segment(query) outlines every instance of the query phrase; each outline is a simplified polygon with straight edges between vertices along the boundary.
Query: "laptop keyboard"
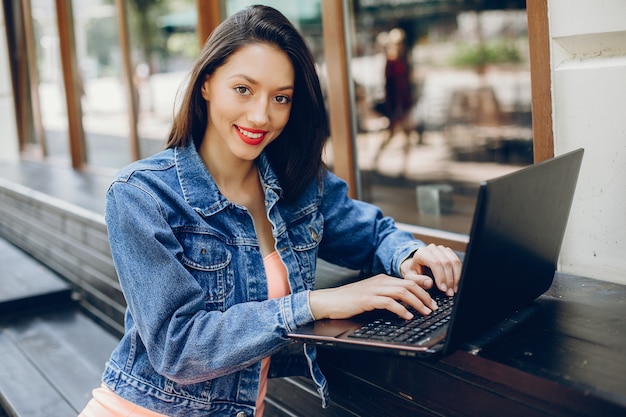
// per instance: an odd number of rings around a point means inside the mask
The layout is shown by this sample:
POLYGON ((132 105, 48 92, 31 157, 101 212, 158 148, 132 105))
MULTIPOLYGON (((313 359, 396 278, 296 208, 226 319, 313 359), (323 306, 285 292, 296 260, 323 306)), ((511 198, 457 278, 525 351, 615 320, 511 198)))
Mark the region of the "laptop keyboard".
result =
POLYGON ((420 344, 429 334, 447 324, 450 319, 452 308, 454 304, 454 297, 449 297, 442 293, 438 293, 433 296, 438 305, 438 309, 434 311, 428 316, 423 316, 412 308, 408 307, 409 311, 414 314, 414 318, 410 320, 405 320, 397 316, 376 318, 364 326, 348 335, 348 337, 361 339, 416 345, 420 344))

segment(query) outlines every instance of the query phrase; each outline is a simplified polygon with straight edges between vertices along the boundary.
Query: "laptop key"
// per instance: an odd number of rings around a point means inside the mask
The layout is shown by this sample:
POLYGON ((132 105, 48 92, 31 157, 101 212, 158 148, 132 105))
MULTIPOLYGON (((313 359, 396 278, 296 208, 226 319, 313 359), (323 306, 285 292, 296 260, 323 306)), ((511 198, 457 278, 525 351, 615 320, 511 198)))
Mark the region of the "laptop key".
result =
POLYGON ((428 316, 422 316, 413 310, 412 312, 416 316, 411 320, 404 320, 400 318, 388 319, 379 318, 374 320, 348 335, 348 337, 354 338, 419 345, 430 339, 428 334, 439 329, 449 321, 449 314, 452 308, 454 301, 451 297, 444 296, 436 299, 440 307, 428 316))

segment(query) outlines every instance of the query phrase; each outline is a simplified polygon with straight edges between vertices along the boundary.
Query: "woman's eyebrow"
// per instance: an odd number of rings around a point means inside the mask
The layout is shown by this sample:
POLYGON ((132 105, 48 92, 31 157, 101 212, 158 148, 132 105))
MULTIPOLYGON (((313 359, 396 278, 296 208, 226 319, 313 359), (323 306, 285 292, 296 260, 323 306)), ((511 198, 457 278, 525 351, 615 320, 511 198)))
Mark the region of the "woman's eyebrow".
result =
MULTIPOLYGON (((255 85, 258 85, 259 83, 258 81, 252 78, 245 74, 233 74, 233 75, 228 78, 231 79, 237 78, 241 78, 245 79, 248 83, 255 85)), ((294 86, 291 84, 283 86, 277 88, 276 90, 281 91, 290 90, 294 90, 294 86)))

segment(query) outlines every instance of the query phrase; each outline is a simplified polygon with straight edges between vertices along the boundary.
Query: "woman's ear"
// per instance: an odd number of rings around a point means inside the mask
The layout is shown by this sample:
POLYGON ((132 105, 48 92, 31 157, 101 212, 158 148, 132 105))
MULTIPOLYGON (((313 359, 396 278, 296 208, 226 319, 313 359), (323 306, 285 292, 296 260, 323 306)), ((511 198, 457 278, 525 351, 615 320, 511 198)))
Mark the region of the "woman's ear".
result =
POLYGON ((206 100, 204 101, 209 101, 209 82, 210 78, 209 75, 205 75, 205 78, 203 83, 201 87, 201 91, 202 97, 206 100))

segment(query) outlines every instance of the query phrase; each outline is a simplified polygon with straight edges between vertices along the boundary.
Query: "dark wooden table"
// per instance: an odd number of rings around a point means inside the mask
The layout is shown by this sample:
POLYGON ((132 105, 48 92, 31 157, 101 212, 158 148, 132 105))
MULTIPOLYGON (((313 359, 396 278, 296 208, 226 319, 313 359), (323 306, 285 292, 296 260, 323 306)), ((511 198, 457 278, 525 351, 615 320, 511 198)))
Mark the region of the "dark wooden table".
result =
POLYGON ((491 340, 479 349, 466 347, 440 360, 426 361, 375 353, 319 348, 320 361, 329 380, 332 398, 336 405, 359 416, 566 416, 626 416, 626 286, 602 281, 561 274, 557 274, 553 285, 548 293, 536 300, 537 308, 532 316, 501 337, 491 340))

